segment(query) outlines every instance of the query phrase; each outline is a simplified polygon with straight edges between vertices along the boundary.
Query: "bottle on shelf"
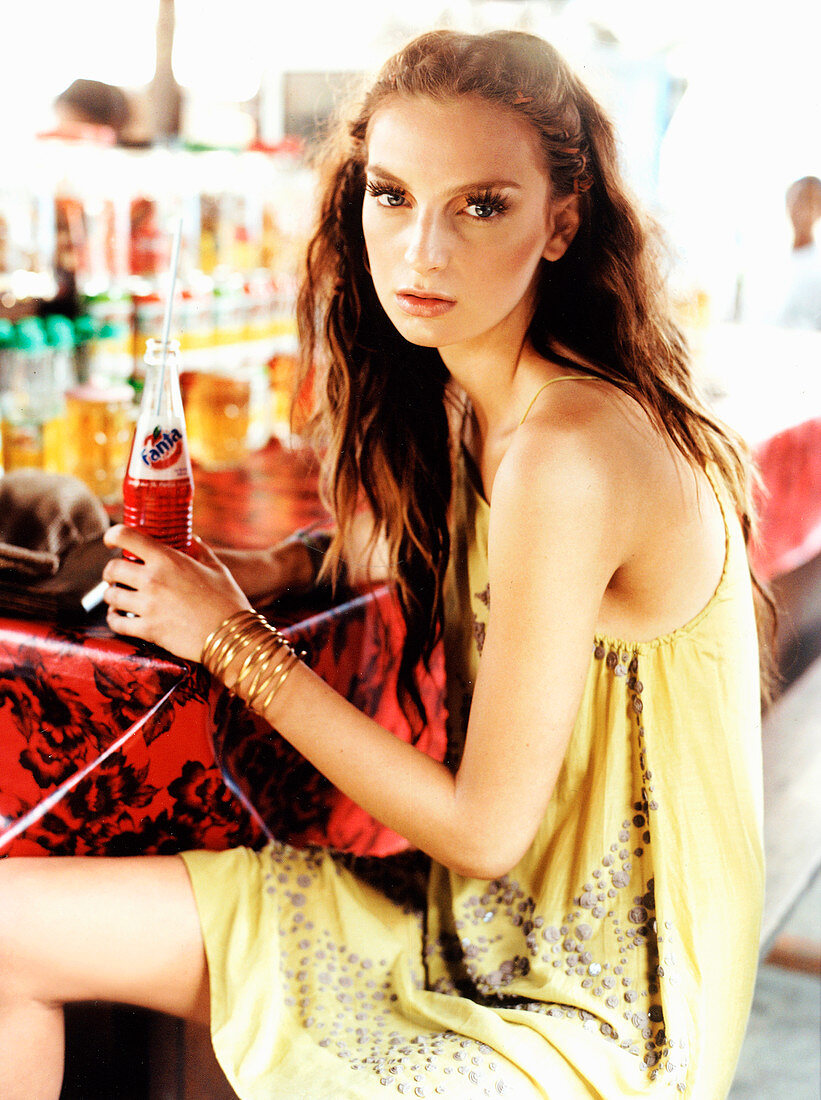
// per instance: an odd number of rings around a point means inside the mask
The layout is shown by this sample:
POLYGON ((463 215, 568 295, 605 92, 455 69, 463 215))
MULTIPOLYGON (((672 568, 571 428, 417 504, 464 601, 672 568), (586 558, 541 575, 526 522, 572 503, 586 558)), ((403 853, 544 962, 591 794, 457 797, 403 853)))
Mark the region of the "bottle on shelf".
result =
POLYGON ((122 485, 131 445, 134 424, 135 400, 134 390, 128 383, 131 365, 130 350, 124 355, 122 327, 107 321, 97 326, 88 316, 79 318, 74 327, 78 343, 81 335, 85 354, 82 374, 78 374, 78 383, 70 387, 66 392, 67 443, 67 472, 79 478, 107 504, 117 503, 121 498, 122 485))
POLYGON ((50 472, 63 472, 65 467, 65 390, 55 373, 54 351, 49 347, 44 324, 37 317, 25 317, 14 325, 14 345, 9 365, 5 367, 2 400, 3 465, 6 471, 26 467, 38 468, 50 472))
POLYGON ((12 357, 15 341, 14 325, 6 318, 0 316, 0 395, 6 389, 7 378, 10 377, 12 357))
POLYGON ((151 289, 146 283, 133 293, 133 334, 132 349, 133 363, 131 380, 138 397, 142 392, 145 380, 145 363, 149 343, 153 338, 150 334, 162 331, 164 311, 164 303, 159 293, 151 289))
POLYGON ((116 504, 121 498, 123 480, 132 440, 134 417, 134 393, 129 384, 89 380, 69 389, 66 396, 68 437, 67 456, 67 472, 81 479, 105 504, 116 504))
POLYGON ((4 395, 10 383, 13 359, 15 338, 13 325, 8 319, 0 317, 0 474, 4 471, 3 452, 3 422, 2 409, 4 402, 4 395))
POLYGON ((149 339, 145 356, 145 383, 128 465, 123 484, 123 520, 126 525, 137 529, 178 550, 189 552, 192 544, 193 481, 179 381, 179 342, 172 339, 164 349, 161 341, 149 339))
POLYGON ((111 285, 93 295, 85 294, 83 307, 93 325, 87 348, 87 377, 98 376, 102 373, 109 377, 114 377, 120 382, 128 380, 133 372, 133 303, 131 294, 122 286, 111 285))
POLYGON ((55 390, 64 393, 76 382, 76 343, 74 325, 70 319, 59 314, 52 314, 45 319, 44 324, 47 342, 52 354, 53 385, 55 390))
POLYGON ((87 313, 82 313, 73 321, 75 346, 75 368, 77 379, 81 384, 89 380, 89 371, 90 348, 95 337, 96 327, 92 318, 87 313))

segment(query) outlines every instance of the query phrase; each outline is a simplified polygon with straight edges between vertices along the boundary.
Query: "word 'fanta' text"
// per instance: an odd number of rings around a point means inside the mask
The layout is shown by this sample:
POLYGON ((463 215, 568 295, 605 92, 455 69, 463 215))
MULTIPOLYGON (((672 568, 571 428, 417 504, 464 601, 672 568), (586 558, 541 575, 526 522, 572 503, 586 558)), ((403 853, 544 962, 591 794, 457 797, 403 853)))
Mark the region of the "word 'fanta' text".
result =
POLYGON ((169 431, 157 426, 152 433, 146 436, 141 451, 141 459, 144 464, 155 469, 163 469, 171 466, 181 458, 183 450, 183 436, 179 429, 175 427, 169 431))

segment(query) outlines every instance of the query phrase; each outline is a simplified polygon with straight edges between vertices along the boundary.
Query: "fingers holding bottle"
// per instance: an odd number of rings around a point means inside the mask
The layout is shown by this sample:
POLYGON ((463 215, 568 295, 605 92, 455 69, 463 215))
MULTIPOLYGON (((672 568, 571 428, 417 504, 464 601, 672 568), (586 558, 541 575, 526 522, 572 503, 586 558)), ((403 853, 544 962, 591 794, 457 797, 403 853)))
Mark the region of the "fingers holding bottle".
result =
POLYGON ((107 563, 103 575, 109 586, 104 597, 109 609, 107 617, 108 624, 115 632, 155 643, 184 659, 198 660, 206 637, 228 616, 239 610, 250 608, 249 602, 229 572, 205 544, 198 542, 195 557, 170 548, 135 530, 116 524, 106 533, 105 542, 110 547, 119 549, 126 556, 114 558, 107 563))

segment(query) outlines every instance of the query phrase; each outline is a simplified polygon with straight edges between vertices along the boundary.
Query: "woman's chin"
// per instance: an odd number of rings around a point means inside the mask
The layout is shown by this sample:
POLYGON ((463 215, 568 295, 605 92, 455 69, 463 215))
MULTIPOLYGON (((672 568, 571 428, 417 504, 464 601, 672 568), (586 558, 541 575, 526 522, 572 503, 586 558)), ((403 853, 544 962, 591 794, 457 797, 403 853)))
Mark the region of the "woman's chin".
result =
POLYGON ((394 314, 389 316, 390 321, 405 340, 417 346, 431 348, 438 348, 452 342, 452 333, 448 333, 442 325, 435 320, 420 318, 409 318, 405 313, 398 316, 394 314))

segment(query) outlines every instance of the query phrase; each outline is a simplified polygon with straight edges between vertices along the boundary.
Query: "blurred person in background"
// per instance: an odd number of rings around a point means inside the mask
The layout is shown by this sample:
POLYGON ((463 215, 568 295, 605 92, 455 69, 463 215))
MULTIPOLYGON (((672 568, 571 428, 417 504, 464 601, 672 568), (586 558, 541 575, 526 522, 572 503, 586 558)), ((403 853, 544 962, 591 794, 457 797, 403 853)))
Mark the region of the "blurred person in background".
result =
POLYGON ((811 174, 796 180, 786 188, 783 211, 787 215, 783 225, 773 226, 769 232, 763 230, 748 250, 749 256, 739 275, 739 319, 748 324, 775 326, 797 330, 821 331, 821 242, 816 241, 815 232, 821 213, 821 179, 811 174))
POLYGON ((54 105, 58 132, 68 136, 83 137, 126 145, 142 146, 149 143, 150 137, 144 115, 144 106, 139 96, 120 87, 95 80, 81 78, 75 80, 55 98, 54 105))
POLYGON ((777 322, 787 327, 821 330, 821 244, 815 239, 815 228, 821 217, 821 179, 815 176, 806 176, 791 184, 786 193, 786 207, 793 234, 792 250, 785 273, 785 286, 777 322))
POLYGON ((763 891, 759 676, 754 594, 745 545, 752 521, 745 447, 700 404, 690 377, 689 354, 666 303, 654 231, 625 189, 610 119, 549 43, 514 31, 471 36, 444 31, 422 35, 393 57, 330 137, 321 163, 318 213, 298 308, 304 373, 317 369, 317 442, 336 525, 325 567, 368 566, 356 544, 363 525, 406 614, 401 696, 415 729, 425 720, 412 672, 443 643, 447 673, 449 753, 442 763, 399 740, 322 682, 250 604, 251 598, 311 586, 315 559, 298 538, 272 550, 183 556, 120 524, 106 534, 108 544, 130 554, 105 566, 109 626, 204 665, 260 714, 351 799, 409 840, 411 854, 382 862, 273 842, 262 849, 129 858, 0 860, 0 1090, 5 1100, 57 1100, 62 1072, 63 1003, 113 999, 210 1023, 215 1054, 240 1100, 364 1100, 397 1096, 558 1100, 727 1096, 754 992, 763 891))

